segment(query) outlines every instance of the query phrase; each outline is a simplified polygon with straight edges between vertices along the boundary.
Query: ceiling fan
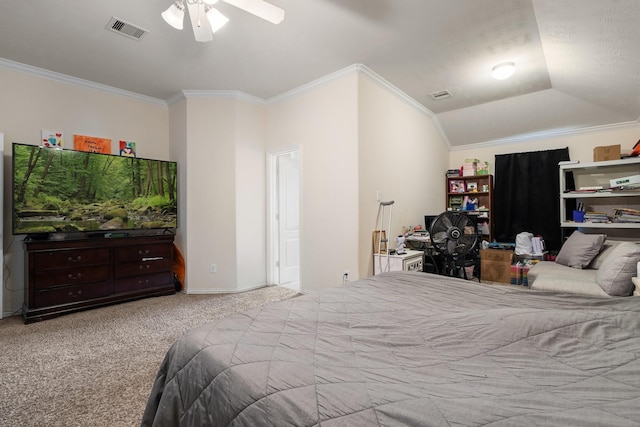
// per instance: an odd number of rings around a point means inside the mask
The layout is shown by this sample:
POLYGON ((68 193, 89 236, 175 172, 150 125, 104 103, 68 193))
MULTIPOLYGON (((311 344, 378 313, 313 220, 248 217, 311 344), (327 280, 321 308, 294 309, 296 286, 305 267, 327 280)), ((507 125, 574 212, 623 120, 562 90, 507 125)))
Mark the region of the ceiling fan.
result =
MULTIPOLYGON (((219 0, 177 0, 167 9, 161 15, 166 22, 173 27, 179 30, 183 29, 185 2, 187 7, 192 25, 195 39, 200 42, 207 42, 213 40, 213 34, 230 20, 212 6, 219 0)), ((285 14, 284 10, 263 0, 222 0, 225 2, 252 14, 275 24, 280 23, 284 18, 285 14)))

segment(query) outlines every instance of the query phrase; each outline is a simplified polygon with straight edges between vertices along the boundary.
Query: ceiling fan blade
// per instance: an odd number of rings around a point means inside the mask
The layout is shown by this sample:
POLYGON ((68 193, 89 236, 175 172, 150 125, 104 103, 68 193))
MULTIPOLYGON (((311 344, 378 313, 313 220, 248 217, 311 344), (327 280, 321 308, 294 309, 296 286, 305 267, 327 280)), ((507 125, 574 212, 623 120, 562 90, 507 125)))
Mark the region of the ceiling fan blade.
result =
POLYGON ((283 19, 284 21, 285 14, 284 10, 263 0, 222 0, 227 3, 237 7, 268 21, 278 25, 283 19))
POLYGON ((213 35, 210 24, 205 11, 205 7, 204 3, 196 3, 192 4, 186 1, 188 7, 190 20, 192 25, 195 40, 199 42, 207 42, 213 40, 213 35))

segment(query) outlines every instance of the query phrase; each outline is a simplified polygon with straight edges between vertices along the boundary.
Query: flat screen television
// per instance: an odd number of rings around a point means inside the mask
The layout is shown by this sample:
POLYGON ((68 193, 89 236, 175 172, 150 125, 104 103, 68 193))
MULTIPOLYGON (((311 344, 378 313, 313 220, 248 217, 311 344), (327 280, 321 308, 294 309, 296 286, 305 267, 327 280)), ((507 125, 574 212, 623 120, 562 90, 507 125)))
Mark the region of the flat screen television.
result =
POLYGON ((118 232, 125 234, 130 231, 157 230, 161 229, 173 231, 177 226, 177 163, 173 162, 63 149, 48 148, 32 145, 13 143, 12 210, 12 230, 14 235, 27 234, 33 237, 41 237, 57 233, 92 233, 96 235, 118 232))

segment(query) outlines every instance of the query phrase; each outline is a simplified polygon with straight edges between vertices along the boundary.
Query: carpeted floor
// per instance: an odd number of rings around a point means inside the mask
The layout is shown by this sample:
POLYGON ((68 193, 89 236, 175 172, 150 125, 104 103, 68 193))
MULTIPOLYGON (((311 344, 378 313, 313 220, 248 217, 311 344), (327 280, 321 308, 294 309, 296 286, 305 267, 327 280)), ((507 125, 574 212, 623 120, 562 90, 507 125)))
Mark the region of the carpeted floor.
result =
POLYGON ((237 294, 197 295, 179 294, 136 301, 68 315, 27 325, 17 316, 0 320, 0 426, 138 426, 158 368, 169 346, 182 334, 195 326, 267 303, 296 296, 295 291, 273 286, 237 294))

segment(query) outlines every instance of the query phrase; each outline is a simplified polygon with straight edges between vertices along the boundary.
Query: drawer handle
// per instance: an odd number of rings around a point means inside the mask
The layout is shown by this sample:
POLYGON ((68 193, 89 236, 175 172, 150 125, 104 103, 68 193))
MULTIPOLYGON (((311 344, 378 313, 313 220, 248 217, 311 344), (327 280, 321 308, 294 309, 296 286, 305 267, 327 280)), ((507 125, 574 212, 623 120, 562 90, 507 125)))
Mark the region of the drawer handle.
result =
POLYGON ((69 296, 71 297, 75 297, 73 298, 81 296, 82 292, 83 291, 79 290, 75 293, 73 291, 69 291, 69 296))
POLYGON ((74 258, 70 256, 68 258, 68 262, 72 262, 76 263, 80 261, 81 260, 81 256, 79 255, 75 258, 74 258))
POLYGON ((72 280, 76 280, 80 278, 81 278, 82 274, 80 273, 76 273, 78 274, 74 275, 70 273, 68 276, 68 278, 72 280))
POLYGON ((139 268, 141 270, 148 270, 150 267, 151 266, 147 264, 145 265, 140 265, 139 268))
POLYGON ((147 249, 143 250, 139 250, 139 254, 141 255, 145 255, 149 254, 149 250, 147 249))
POLYGON ((145 280, 139 280, 139 284, 148 284, 149 282, 149 280, 147 279, 145 280))

